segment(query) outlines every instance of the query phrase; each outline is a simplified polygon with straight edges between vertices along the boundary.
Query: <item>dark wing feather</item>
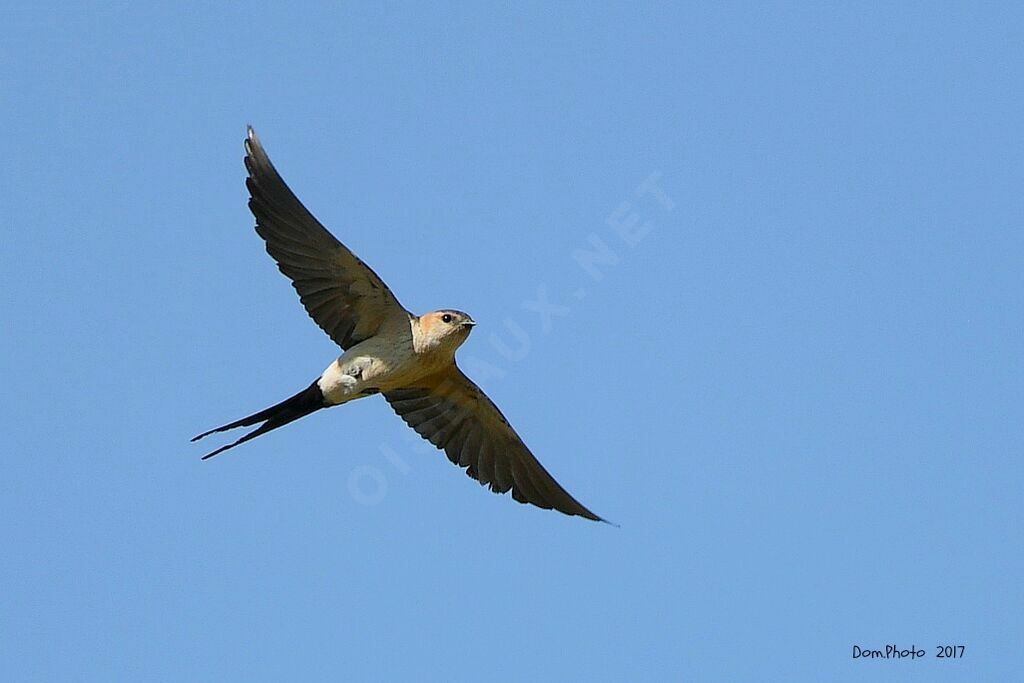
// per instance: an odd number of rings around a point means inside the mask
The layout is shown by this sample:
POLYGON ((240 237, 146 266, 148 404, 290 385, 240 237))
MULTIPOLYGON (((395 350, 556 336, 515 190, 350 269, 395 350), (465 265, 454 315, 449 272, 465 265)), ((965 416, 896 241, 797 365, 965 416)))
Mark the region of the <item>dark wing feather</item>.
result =
POLYGON ((401 418, 418 433, 444 452, 452 462, 467 469, 467 474, 497 493, 511 492, 516 501, 600 521, 604 521, 581 504, 559 485, 532 454, 496 406, 460 369, 453 365, 449 370, 422 380, 418 386, 385 392, 384 397, 401 418))
POLYGON ((407 319, 408 313, 381 279, 364 263, 339 241, 309 212, 292 192, 275 169, 251 127, 245 140, 247 177, 246 185, 250 193, 249 207, 256 219, 256 232, 266 241, 266 250, 276 262, 281 272, 290 279, 309 315, 341 348, 346 349, 373 335, 391 318, 407 319))

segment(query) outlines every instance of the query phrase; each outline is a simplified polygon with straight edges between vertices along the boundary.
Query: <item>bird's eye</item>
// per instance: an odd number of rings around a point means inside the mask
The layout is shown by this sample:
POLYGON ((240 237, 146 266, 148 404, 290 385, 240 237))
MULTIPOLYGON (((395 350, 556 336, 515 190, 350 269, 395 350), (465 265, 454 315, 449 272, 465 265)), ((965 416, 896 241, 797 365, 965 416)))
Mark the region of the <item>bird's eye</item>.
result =
POLYGON ((452 320, 452 316, 449 314, 444 314, 442 317, 442 321, 445 323, 450 323, 452 320))

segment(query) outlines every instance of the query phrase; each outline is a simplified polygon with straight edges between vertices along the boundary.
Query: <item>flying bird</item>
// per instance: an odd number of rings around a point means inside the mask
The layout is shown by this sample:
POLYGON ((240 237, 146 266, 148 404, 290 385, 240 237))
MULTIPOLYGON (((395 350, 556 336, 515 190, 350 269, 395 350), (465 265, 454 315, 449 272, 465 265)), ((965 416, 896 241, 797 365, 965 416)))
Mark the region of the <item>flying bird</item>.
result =
POLYGON ((344 352, 308 387, 280 403, 194 437, 192 441, 230 429, 260 425, 237 440, 202 456, 204 460, 319 410, 380 393, 407 424, 471 476, 497 494, 510 492, 515 501, 599 521, 605 521, 577 501, 539 463, 494 403, 456 366, 455 351, 465 342, 476 322, 466 313, 448 308, 416 316, 404 308, 380 277, 328 231, 296 197, 274 167, 252 128, 248 128, 245 143, 246 185, 250 195, 248 205, 256 220, 256 232, 265 242, 266 250, 292 284, 310 317, 344 352))

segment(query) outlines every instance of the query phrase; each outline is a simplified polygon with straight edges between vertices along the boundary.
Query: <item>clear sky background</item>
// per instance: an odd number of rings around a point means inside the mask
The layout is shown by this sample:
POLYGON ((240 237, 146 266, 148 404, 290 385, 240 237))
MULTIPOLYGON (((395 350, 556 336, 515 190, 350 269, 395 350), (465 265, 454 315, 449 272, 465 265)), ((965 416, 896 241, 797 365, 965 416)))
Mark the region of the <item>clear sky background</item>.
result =
POLYGON ((0 413, 0 664, 6 680, 1008 680, 1022 671, 1022 413, 1024 13, 991 5, 927 3, 687 7, 618 5, 389 7, 132 3, 13 7, 0 12, 0 163, 3 409, 0 413), (241 139, 252 122, 284 177, 316 215, 384 278, 412 311, 459 307, 480 323, 459 357, 564 486, 619 529, 520 505, 483 490, 408 430, 379 397, 317 414, 206 463, 191 435, 267 406, 306 386, 337 354, 264 252, 246 205, 241 139), (923 661, 854 661, 851 648, 890 644, 927 650, 923 661), (966 645, 962 661, 934 659, 936 645, 966 645), (651 177, 664 194, 637 190, 651 177))

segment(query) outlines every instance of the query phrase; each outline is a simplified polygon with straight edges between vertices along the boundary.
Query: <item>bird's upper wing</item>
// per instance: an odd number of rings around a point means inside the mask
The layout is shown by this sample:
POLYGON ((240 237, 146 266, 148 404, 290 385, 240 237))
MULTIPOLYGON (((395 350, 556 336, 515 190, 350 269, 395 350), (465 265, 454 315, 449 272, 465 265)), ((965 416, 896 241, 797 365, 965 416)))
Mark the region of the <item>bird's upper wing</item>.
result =
POLYGON ((266 241, 266 250, 276 262, 281 272, 290 279, 309 315, 341 348, 346 349, 373 335, 391 318, 407 319, 409 315, 379 276, 339 241, 309 212, 292 192, 275 169, 253 130, 249 127, 245 144, 248 176, 246 183, 250 196, 249 206, 256 219, 256 232, 266 241))
POLYGON ((569 515, 577 515, 593 520, 604 521, 572 497, 544 468, 532 454, 493 402, 454 364, 445 371, 425 378, 412 387, 385 392, 384 397, 403 420, 423 437, 445 452, 452 462, 467 469, 467 474, 497 493, 512 491, 513 498, 520 503, 529 503, 545 509, 553 508, 569 515))

